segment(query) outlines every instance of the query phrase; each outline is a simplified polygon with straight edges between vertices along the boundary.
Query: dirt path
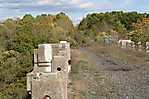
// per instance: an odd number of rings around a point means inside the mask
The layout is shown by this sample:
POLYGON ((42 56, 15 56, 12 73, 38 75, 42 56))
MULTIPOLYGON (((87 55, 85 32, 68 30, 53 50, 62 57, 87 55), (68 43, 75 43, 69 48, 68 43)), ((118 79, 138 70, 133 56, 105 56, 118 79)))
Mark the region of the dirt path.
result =
MULTIPOLYGON (((107 92, 110 92, 110 97, 103 96, 102 99, 149 99, 149 71, 146 67, 146 66, 139 64, 132 64, 126 63, 122 61, 116 59, 109 55, 101 54, 103 53, 97 55, 93 52, 88 49, 84 48, 81 48, 80 50, 82 54, 86 55, 88 60, 89 60, 94 63, 97 67, 96 69, 100 72, 102 72, 102 76, 106 77, 110 83, 110 85, 107 92), (109 89, 110 88, 112 89, 109 89)), ((101 97, 97 97, 93 99, 101 99, 101 97)), ((99 83, 96 84, 97 88, 99 83)), ((100 95, 100 90, 99 93, 100 95)), ((92 76, 91 74, 90 76, 92 76)))

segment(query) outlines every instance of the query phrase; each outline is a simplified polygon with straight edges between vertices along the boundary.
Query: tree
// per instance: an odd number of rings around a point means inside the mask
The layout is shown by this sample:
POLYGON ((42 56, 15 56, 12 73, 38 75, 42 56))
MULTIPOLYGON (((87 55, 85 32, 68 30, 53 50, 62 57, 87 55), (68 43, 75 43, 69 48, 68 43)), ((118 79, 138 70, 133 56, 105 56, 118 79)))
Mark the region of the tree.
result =
POLYGON ((139 20, 138 19, 137 23, 134 23, 133 25, 134 31, 129 34, 132 40, 136 42, 141 42, 145 45, 146 42, 149 41, 149 18, 143 18, 139 20))

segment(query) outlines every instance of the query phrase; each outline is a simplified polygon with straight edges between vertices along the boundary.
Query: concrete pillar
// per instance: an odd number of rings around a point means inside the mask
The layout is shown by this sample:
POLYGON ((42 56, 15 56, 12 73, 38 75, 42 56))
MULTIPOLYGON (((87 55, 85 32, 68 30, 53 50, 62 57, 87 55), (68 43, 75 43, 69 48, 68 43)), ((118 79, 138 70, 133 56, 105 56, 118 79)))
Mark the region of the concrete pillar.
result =
POLYGON ((138 51, 142 51, 142 43, 140 42, 138 42, 138 51))
POLYGON ((66 53, 65 51, 66 55, 66 57, 68 62, 67 61, 68 65, 68 74, 71 70, 71 64, 68 64, 71 63, 71 57, 70 52, 71 54, 70 49, 70 43, 69 43, 66 41, 60 41, 60 45, 61 43, 62 47, 65 47, 66 51, 65 49, 66 53))
POLYGON ((132 50, 136 50, 136 46, 134 42, 132 42, 132 50))
POLYGON ((51 66, 52 62, 51 64, 52 60, 52 46, 49 44, 40 44, 38 47, 37 63, 41 70, 39 71, 46 72, 51 72, 51 66))
POLYGON ((125 49, 127 46, 125 41, 122 41, 122 46, 120 47, 125 49))
POLYGON ((146 42, 146 52, 149 52, 149 42, 146 42))

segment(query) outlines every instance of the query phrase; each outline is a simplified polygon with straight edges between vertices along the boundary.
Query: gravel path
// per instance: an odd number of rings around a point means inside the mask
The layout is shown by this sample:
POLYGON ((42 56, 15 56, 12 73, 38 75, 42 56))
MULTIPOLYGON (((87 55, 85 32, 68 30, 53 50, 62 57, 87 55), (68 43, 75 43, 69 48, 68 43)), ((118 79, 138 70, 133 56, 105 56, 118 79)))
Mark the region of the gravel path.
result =
MULTIPOLYGON (((139 64, 132 64, 126 63, 122 61, 116 59, 109 55, 106 55, 101 53, 101 55, 97 55, 91 51, 85 48, 81 48, 80 51, 87 56, 88 60, 89 60, 96 64, 98 72, 102 72, 102 76, 107 77, 105 78, 109 80, 110 85, 107 89, 110 95, 108 96, 106 95, 105 97, 104 95, 102 96, 95 97, 94 99, 149 99, 149 70, 147 67, 147 66, 139 64), (109 89, 110 88, 112 89, 109 89)), ((100 86, 97 84, 102 84, 96 82, 95 85, 96 87, 100 86)), ((100 94, 100 90, 99 92, 96 94, 100 94)), ((92 78, 94 77, 89 77, 92 78)), ((92 88, 95 89, 97 88, 92 88)), ((92 76, 91 74, 90 76, 92 76)), ((91 87, 93 87, 92 85, 91 87)), ((95 91, 96 93, 96 90, 95 91)))

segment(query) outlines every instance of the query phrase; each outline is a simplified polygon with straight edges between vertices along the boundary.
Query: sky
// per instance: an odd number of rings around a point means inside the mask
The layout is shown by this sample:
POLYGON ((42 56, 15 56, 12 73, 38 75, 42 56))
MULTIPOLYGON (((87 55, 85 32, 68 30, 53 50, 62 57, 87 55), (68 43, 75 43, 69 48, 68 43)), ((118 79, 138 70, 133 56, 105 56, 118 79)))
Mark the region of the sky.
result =
POLYGON ((26 14, 31 14, 34 16, 42 14, 56 14, 60 12, 64 12, 72 19, 74 23, 79 23, 79 21, 89 13, 100 12, 120 11, 120 10, 128 12, 133 11, 144 13, 144 12, 149 13, 149 0, 0 0, 0 20, 4 20, 8 18, 14 18, 21 17, 26 14))

